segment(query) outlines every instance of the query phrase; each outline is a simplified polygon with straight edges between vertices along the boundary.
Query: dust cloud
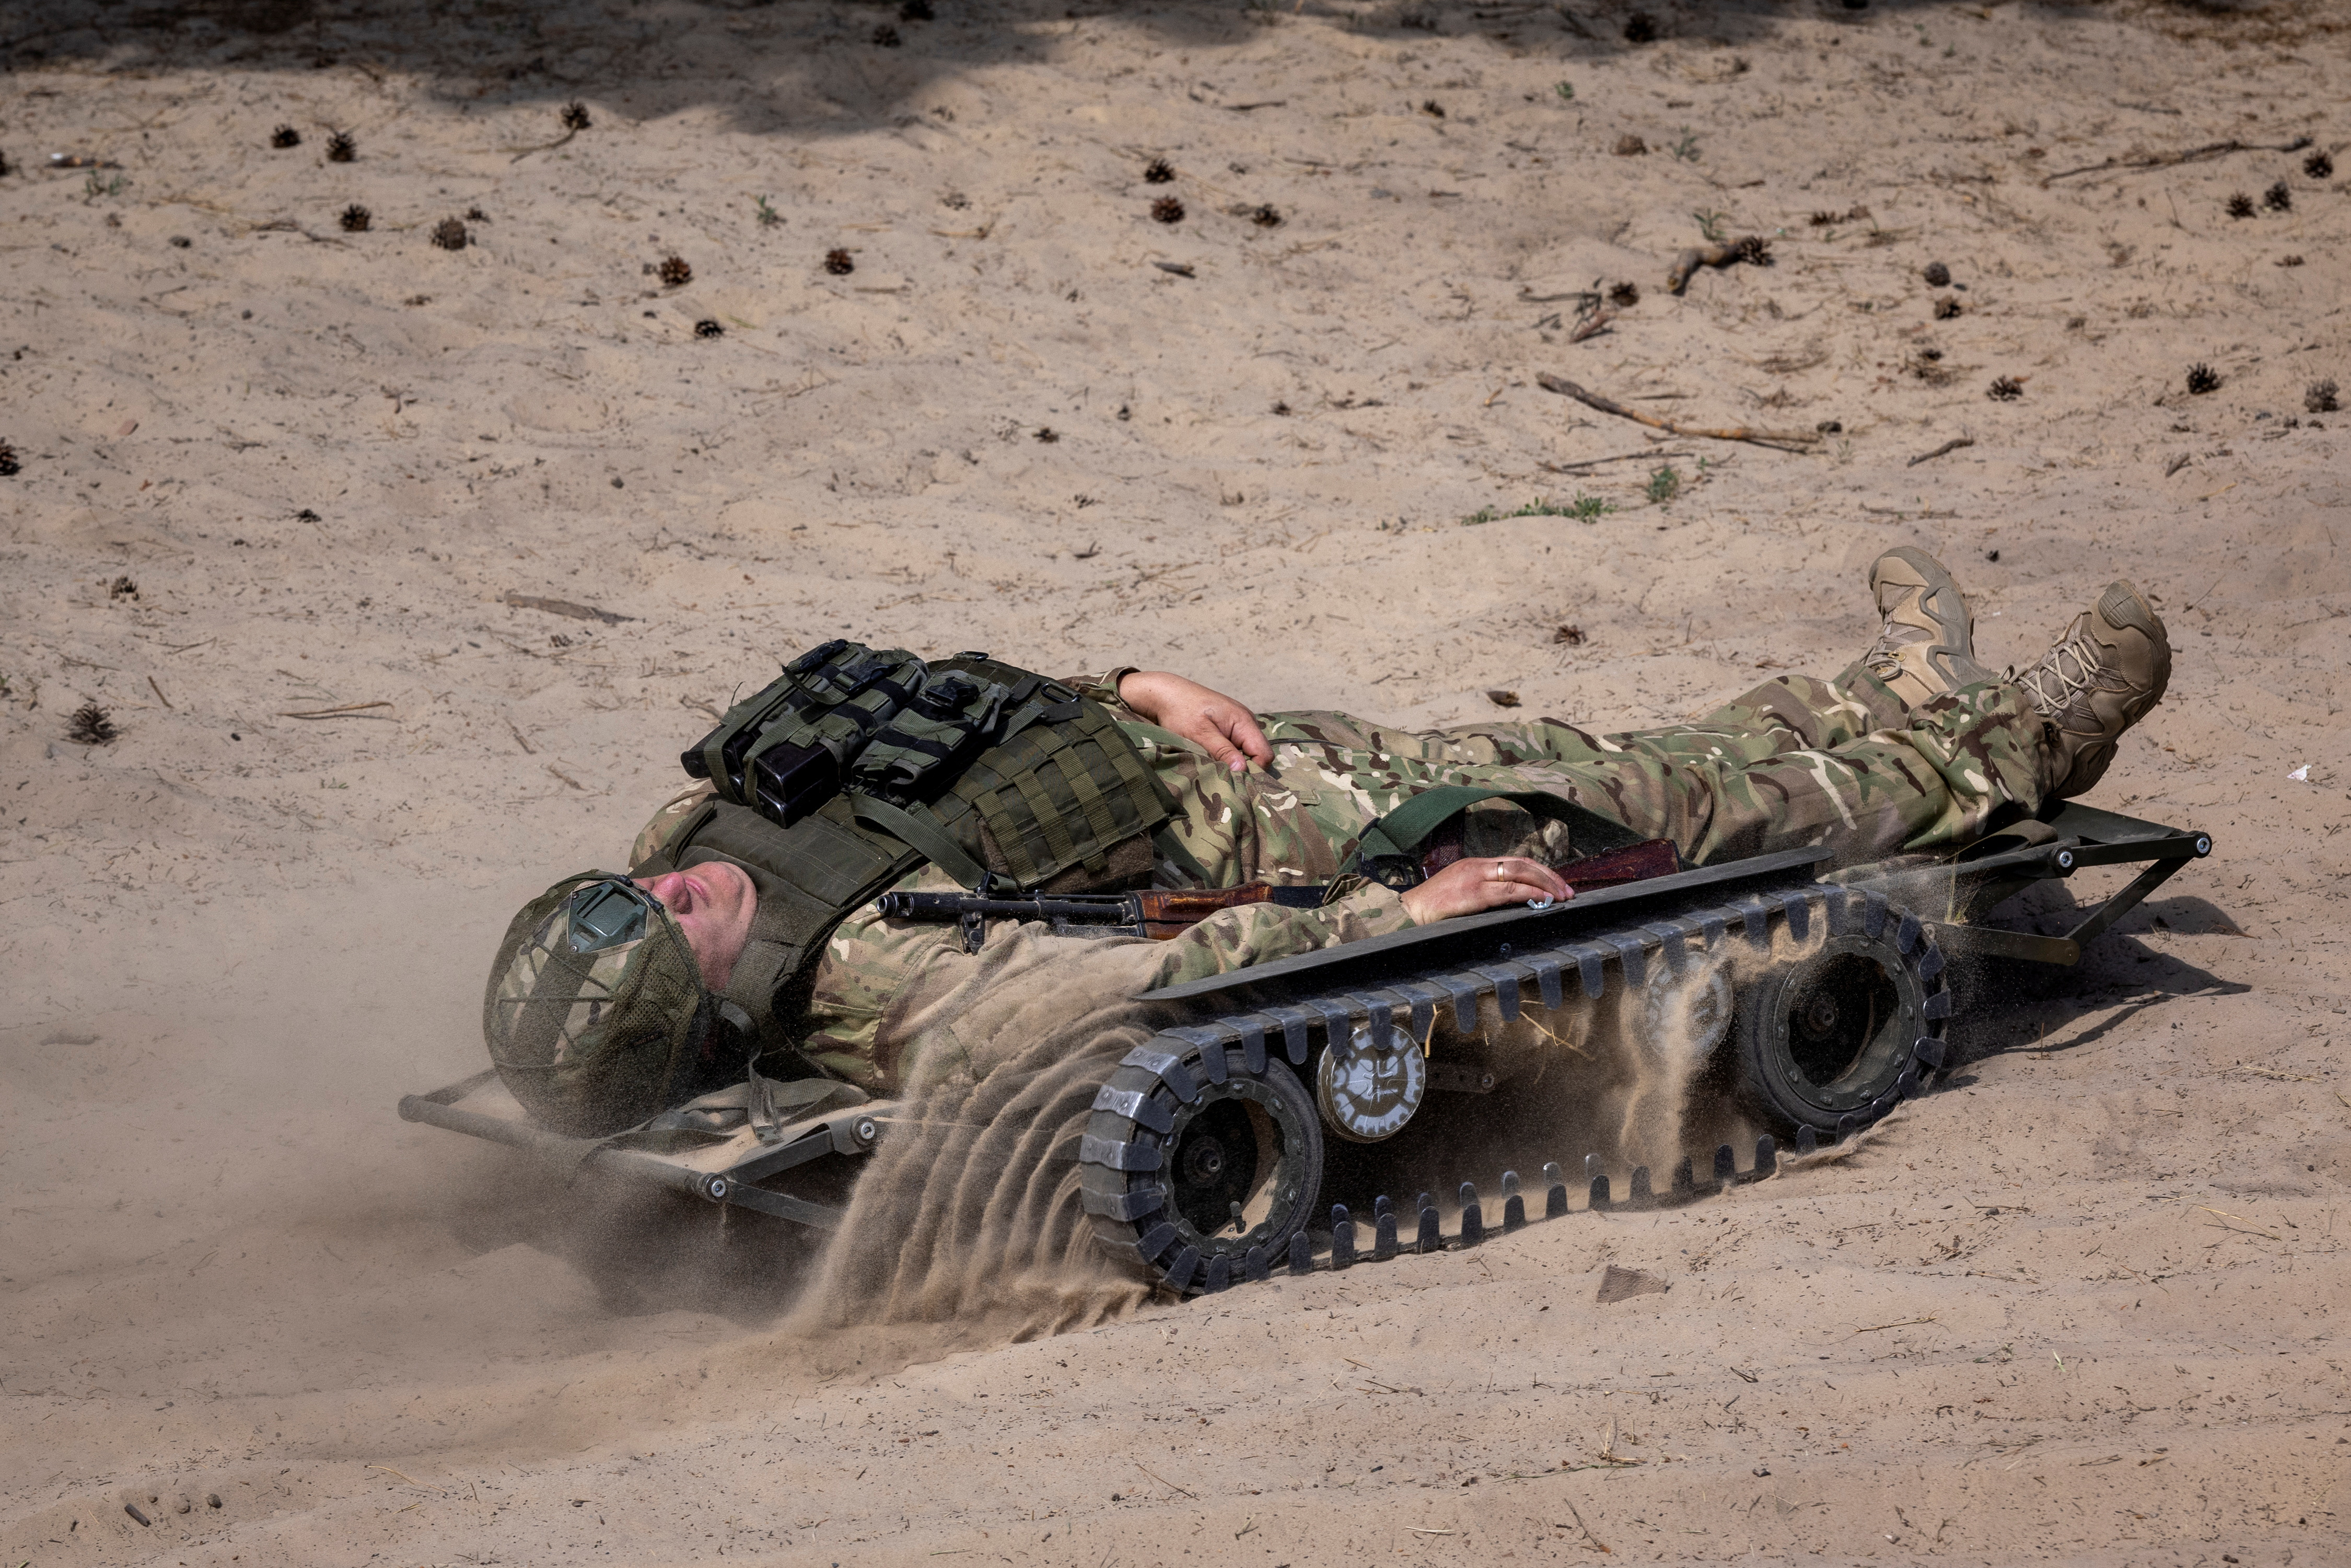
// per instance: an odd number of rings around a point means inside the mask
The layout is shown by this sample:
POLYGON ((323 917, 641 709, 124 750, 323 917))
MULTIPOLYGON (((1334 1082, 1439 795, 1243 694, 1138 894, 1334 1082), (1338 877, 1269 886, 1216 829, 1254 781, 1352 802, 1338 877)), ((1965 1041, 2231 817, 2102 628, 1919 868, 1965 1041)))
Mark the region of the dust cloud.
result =
POLYGON ((982 1337, 1010 1342, 1099 1322, 1134 1308, 1149 1289, 1098 1246, 1079 1204, 1076 1146, 1096 1091, 1123 1054, 1148 1037, 1167 1011, 1127 999, 1147 983, 1163 955, 1149 942, 1050 936, 1041 927, 1025 927, 988 944, 973 976, 929 1006, 916 1026, 908 1092, 792 1322, 811 1328, 913 1322, 956 1322, 958 1343, 982 1337))

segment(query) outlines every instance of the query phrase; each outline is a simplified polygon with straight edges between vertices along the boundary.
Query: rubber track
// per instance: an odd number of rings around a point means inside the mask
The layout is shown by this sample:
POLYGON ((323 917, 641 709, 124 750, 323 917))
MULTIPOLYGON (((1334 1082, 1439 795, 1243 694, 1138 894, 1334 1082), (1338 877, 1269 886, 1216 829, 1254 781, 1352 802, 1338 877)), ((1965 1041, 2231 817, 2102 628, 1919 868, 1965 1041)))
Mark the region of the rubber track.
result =
MULTIPOLYGON (((1833 936, 1853 930, 1890 939, 1921 981, 1927 1023, 1894 1087, 1861 1111, 1840 1119, 1838 1139, 1877 1121, 1943 1068, 1952 998, 1944 979, 1946 958, 1914 915, 1891 905, 1881 893, 1813 883, 1516 952, 1506 943, 1493 962, 1421 975, 1384 987, 1331 992, 1160 1033, 1130 1052, 1098 1092, 1079 1153, 1081 1200, 1101 1242, 1181 1293, 1214 1292, 1243 1278, 1263 1280, 1281 1261, 1294 1273, 1350 1266, 1360 1258, 1346 1206, 1333 1206, 1329 1249, 1316 1249, 1304 1229, 1293 1237, 1286 1260, 1266 1256, 1264 1248, 1206 1256, 1182 1239, 1164 1214, 1163 1149, 1176 1109, 1237 1071, 1260 1076, 1273 1051, 1301 1069, 1311 1060, 1315 1034, 1348 1049, 1357 1026, 1368 1026, 1375 1050, 1385 1050, 1399 1027, 1426 1039, 1440 1007, 1450 1009, 1457 1032, 1474 1030, 1480 1000, 1494 998, 1504 1022, 1514 1020, 1531 999, 1553 1011, 1564 1004, 1572 985, 1587 999, 1604 996, 1612 969, 1629 986, 1642 985, 1654 960, 1677 974, 1697 956, 1719 952, 1734 934, 1768 953, 1776 924, 1802 942, 1819 920, 1833 936)), ((1428 1195, 1420 1195, 1412 1241, 1400 1246, 1395 1212, 1385 1197, 1374 1201, 1372 1258, 1475 1245, 1490 1234, 1474 1184, 1460 1185, 1461 1224, 1447 1237, 1428 1195)), ((1694 1198, 1700 1189, 1689 1158, 1682 1160, 1663 1199, 1652 1191, 1646 1167, 1633 1171, 1627 1198, 1615 1201, 1598 1155, 1589 1155, 1584 1171, 1591 1208, 1642 1207, 1694 1198)), ((1754 1165, 1740 1171, 1729 1145, 1714 1152, 1711 1190, 1770 1175, 1776 1168, 1777 1145, 1769 1135, 1760 1140, 1754 1165)), ((1504 1172, 1499 1230, 1507 1232, 1529 1222, 1517 1173, 1504 1172)), ((1546 1219, 1570 1212, 1564 1176, 1554 1164, 1544 1167, 1546 1219)), ((1816 1136, 1808 1127, 1799 1136, 1798 1152, 1811 1153, 1816 1136)))

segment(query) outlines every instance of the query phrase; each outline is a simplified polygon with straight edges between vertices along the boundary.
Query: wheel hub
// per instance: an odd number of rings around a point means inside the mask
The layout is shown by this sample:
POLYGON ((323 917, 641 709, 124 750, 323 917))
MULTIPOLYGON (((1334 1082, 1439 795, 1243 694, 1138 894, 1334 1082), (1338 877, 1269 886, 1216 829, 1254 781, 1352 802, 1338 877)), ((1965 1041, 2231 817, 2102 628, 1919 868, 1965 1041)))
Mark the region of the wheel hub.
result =
POLYGON ((1205 1186, 1215 1185, 1225 1168, 1226 1157, 1222 1145, 1213 1136, 1203 1134, 1194 1139, 1185 1152, 1183 1170, 1186 1177, 1192 1185, 1205 1186))
POLYGON ((1813 991, 1805 1001, 1798 1021, 1804 1033, 1815 1040, 1823 1040, 1834 1035, 1840 1014, 1839 999, 1835 995, 1824 989, 1813 991))

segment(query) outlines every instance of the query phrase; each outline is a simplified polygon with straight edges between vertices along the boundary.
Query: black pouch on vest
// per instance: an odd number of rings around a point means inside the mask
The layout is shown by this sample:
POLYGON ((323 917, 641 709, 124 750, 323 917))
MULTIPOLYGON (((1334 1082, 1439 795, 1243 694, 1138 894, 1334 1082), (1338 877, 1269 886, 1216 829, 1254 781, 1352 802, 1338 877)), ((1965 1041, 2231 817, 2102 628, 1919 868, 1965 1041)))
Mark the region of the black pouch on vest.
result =
POLYGON ((786 826, 807 815, 838 792, 854 758, 922 687, 925 667, 913 655, 898 650, 877 652, 837 639, 810 651, 787 664, 778 680, 730 709, 717 727, 680 758, 689 777, 710 779, 724 800, 754 807, 786 826))

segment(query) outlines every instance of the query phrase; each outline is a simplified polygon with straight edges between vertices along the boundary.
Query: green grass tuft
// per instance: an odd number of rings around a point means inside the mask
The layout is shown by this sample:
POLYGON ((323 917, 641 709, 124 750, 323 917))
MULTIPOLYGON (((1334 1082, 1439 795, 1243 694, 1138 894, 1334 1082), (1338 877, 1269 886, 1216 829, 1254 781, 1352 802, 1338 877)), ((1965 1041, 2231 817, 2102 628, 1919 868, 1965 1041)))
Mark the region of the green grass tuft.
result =
POLYGON ((1589 521, 1617 509, 1614 504, 1600 497, 1588 496, 1580 492, 1572 501, 1563 502, 1539 499, 1508 512, 1493 507, 1483 507, 1461 519, 1463 526, 1476 526, 1510 518, 1528 517, 1560 517, 1589 521))

